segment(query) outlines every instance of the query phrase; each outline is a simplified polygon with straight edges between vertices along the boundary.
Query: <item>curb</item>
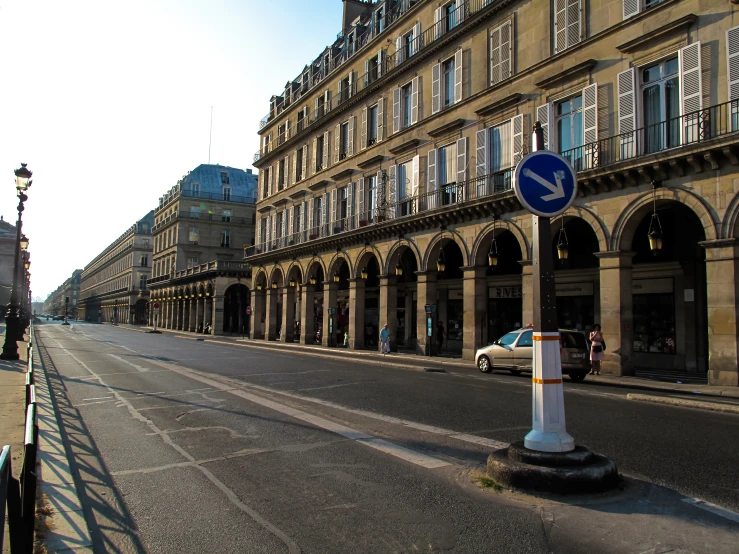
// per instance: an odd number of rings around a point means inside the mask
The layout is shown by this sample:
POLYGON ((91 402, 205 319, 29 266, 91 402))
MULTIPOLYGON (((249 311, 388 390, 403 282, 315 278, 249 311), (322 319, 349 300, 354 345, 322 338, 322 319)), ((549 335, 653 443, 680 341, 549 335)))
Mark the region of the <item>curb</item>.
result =
POLYGON ((698 401, 669 397, 658 396, 638 394, 627 394, 627 399, 631 400, 683 407, 699 409, 718 412, 735 414, 739 415, 739 405, 732 405, 713 402, 698 401))
POLYGON ((76 551, 92 551, 92 541, 72 472, 60 429, 58 409, 53 398, 45 366, 38 348, 38 338, 35 328, 32 339, 34 346, 33 353, 35 357, 34 362, 43 374, 43 379, 38 380, 36 388, 39 429, 39 437, 40 491, 47 497, 48 505, 54 510, 47 520, 51 525, 43 544, 49 552, 76 551))

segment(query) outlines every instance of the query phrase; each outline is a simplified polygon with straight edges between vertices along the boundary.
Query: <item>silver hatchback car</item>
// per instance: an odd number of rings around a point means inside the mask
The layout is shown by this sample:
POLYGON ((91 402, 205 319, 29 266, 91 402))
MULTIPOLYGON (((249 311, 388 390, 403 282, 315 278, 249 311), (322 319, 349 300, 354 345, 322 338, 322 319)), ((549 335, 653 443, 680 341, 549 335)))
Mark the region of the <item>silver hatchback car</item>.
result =
MULTIPOLYGON (((481 372, 488 373, 496 368, 507 369, 516 376, 523 371, 532 371, 533 347, 533 330, 529 327, 509 332, 489 346, 480 349, 476 352, 475 363, 481 372)), ((577 330, 559 329, 560 335, 562 374, 568 374, 572 381, 583 381, 590 370, 590 346, 588 338, 583 332, 577 330)))

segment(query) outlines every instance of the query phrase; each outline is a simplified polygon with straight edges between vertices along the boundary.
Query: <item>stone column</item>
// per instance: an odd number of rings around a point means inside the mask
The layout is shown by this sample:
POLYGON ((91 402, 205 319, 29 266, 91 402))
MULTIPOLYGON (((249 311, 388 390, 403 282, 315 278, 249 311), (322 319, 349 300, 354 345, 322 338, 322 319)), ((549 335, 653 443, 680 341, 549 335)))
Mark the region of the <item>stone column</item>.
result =
POLYGON ((175 309, 174 302, 170 299, 167 303, 168 309, 167 307, 168 312, 167 317, 167 322, 166 329, 173 329, 175 318, 175 309))
POLYGON ((379 332, 387 322, 390 333, 390 343, 391 351, 397 351, 397 291, 396 276, 380 276, 379 299, 379 328, 377 331, 378 351, 380 347, 379 332))
MULTIPOLYGON (((363 349, 365 345, 364 312, 365 310, 365 282, 361 277, 349 280, 349 348, 353 350, 363 349)), ((382 308, 380 308, 380 314, 382 314, 382 308)))
POLYGON ((196 298, 196 312, 195 331, 203 333, 204 329, 204 325, 203 318, 205 299, 201 297, 196 298))
POLYGON ((296 287, 291 287, 290 285, 283 287, 282 318, 280 341, 283 342, 293 342, 294 336, 295 307, 296 295, 296 287))
POLYGON ((190 303, 189 310, 189 323, 188 328, 190 332, 195 332, 197 329, 197 313, 198 301, 196 296, 190 299, 189 305, 190 303))
POLYGON ((338 283, 331 281, 326 281, 323 283, 324 289, 324 304, 322 338, 324 345, 333 345, 335 341, 332 338, 330 341, 329 322, 332 317, 333 319, 335 328, 337 313, 332 316, 329 313, 329 308, 336 309, 338 294, 338 283))
POLYGON ((191 310, 190 309, 190 300, 186 298, 183 298, 183 316, 182 327, 181 327, 183 331, 189 331, 190 314, 191 310))
POLYGON ((477 349, 486 344, 486 332, 485 317, 487 304, 486 275, 487 267, 465 267, 464 271, 463 292, 463 307, 464 311, 463 324, 463 358, 467 360, 473 360, 477 349))
POLYGON ((262 322, 264 316, 265 304, 265 296, 263 291, 254 289, 252 292, 251 306, 252 310, 251 315, 251 339, 264 339, 264 330, 262 322))
POLYGON ((522 277, 522 304, 521 325, 522 327, 533 323, 533 313, 534 309, 533 302, 533 268, 531 260, 523 260, 518 262, 523 266, 522 277))
POLYGON ((213 298, 212 323, 213 331, 213 335, 223 335, 223 328, 224 310, 225 302, 224 295, 214 295, 213 298))
POLYGON ((176 299, 173 302, 173 324, 172 329, 175 330, 179 329, 180 315, 181 311, 180 306, 180 301, 176 299))
POLYGON ((432 337, 427 337, 427 316, 425 312, 425 305, 437 303, 437 271, 429 271, 427 272, 417 272, 418 279, 417 284, 417 343, 416 350, 418 354, 427 355, 426 348, 430 343, 432 351, 434 347, 434 337, 435 329, 432 329, 432 337))
POLYGON ((302 298, 300 310, 300 324, 301 328, 300 335, 300 344, 313 344, 315 336, 314 302, 315 296, 315 286, 308 283, 302 286, 302 298))
POLYGON ((607 348, 601 366, 601 371, 606 374, 617 375, 633 375, 633 360, 632 356, 633 340, 632 259, 634 252, 612 251, 596 253, 600 261, 600 290, 601 322, 596 322, 601 325, 607 348))
POLYGON ((273 341, 276 339, 277 327, 277 309, 278 289, 274 289, 270 287, 266 292, 266 309, 265 326, 264 339, 268 341, 273 341))
POLYGON ((737 316, 739 293, 739 241, 734 238, 700 242, 706 250, 706 271, 709 369, 708 376, 710 385, 725 386, 739 386, 739 328, 737 324, 737 316))
POLYGON ((212 325, 213 309, 213 301, 212 297, 206 297, 205 300, 204 310, 203 317, 203 329, 208 324, 212 325))

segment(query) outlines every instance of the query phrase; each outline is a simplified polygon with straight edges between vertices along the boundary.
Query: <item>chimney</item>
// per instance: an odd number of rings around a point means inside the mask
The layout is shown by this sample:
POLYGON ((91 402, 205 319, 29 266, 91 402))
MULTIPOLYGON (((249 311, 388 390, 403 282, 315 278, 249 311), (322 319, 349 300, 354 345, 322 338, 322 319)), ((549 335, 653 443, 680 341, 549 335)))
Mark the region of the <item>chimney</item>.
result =
POLYGON ((367 8, 373 4, 371 0, 343 0, 343 9, 342 32, 350 28, 352 22, 363 13, 364 13, 367 8))

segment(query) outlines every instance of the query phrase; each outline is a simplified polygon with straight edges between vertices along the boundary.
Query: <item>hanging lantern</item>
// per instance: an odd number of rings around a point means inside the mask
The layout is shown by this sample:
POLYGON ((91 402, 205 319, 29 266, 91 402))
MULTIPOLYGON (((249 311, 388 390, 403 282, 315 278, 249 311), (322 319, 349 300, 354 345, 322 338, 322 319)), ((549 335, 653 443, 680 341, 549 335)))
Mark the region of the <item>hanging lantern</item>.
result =
POLYGON ((271 288, 273 289, 277 289, 278 287, 277 282, 273 280, 271 284, 271 288))
POLYGON ((311 285, 316 285, 317 283, 317 277, 316 279, 315 275, 311 275, 309 281, 311 285))
POLYGON ((443 247, 442 245, 437 263, 437 270, 439 273, 443 273, 445 271, 446 267, 446 263, 444 255, 443 247))
POLYGON ((399 263, 398 263, 395 268, 395 275, 398 276, 402 276, 403 274, 403 268, 401 264, 399 263))
POLYGON ((569 253, 568 250, 568 242, 566 232, 562 226, 559 233, 559 238, 557 246, 557 253, 559 261, 567 261, 569 253))
POLYGON ((488 262, 490 267, 495 267, 498 265, 499 257, 498 258, 497 243, 495 237, 493 238, 488 256, 488 262))
POLYGON ((296 282, 294 278, 291 278, 289 282, 290 287, 294 287, 296 286, 296 282))
POLYGON ((361 271, 361 277, 364 281, 365 280, 368 278, 368 273, 366 265, 361 271))
POLYGON ((261 284, 257 284, 256 287, 258 291, 261 291, 262 290, 262 286, 261 284))
POLYGON ((649 244, 650 249, 655 256, 657 256, 663 247, 663 237, 661 223, 656 212, 653 213, 648 234, 649 244))
POLYGON ((339 283, 340 282, 340 278, 338 272, 335 272, 333 276, 333 280, 335 283, 339 283))

